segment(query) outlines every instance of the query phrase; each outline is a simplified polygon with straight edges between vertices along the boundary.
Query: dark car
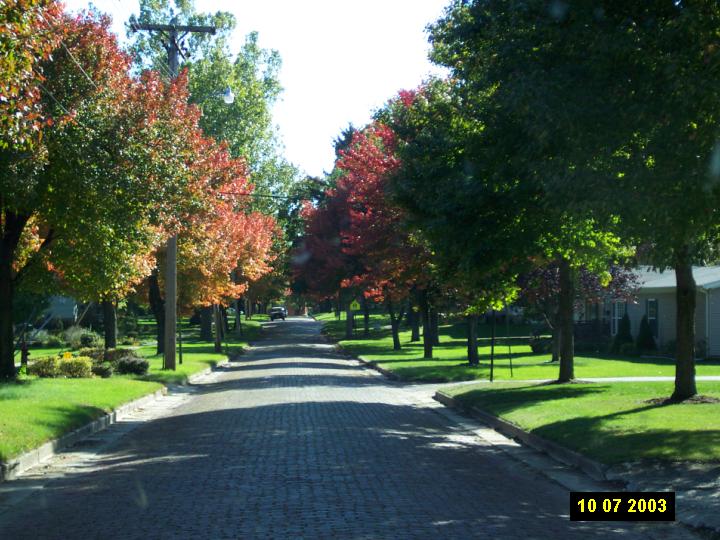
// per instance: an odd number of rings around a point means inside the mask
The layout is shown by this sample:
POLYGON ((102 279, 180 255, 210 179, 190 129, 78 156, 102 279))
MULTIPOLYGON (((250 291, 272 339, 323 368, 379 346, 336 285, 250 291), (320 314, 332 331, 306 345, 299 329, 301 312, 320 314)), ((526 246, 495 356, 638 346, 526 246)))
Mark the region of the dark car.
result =
POLYGON ((277 306, 270 309, 269 314, 271 321, 273 321, 276 319, 282 318, 284 321, 287 315, 287 311, 285 307, 281 306, 277 306))

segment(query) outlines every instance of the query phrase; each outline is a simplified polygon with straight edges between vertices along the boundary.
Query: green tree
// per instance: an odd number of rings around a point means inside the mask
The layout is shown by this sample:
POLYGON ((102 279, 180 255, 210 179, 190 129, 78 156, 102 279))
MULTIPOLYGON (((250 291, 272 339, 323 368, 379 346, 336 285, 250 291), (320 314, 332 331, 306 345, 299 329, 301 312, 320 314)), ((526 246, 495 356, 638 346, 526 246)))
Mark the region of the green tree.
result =
MULTIPOLYGON (((442 129, 435 141, 425 137, 427 148, 447 145, 453 150, 430 153, 428 158, 439 164, 444 182, 435 187, 457 201, 457 207, 446 213, 451 227, 454 220, 467 225, 483 238, 459 250, 474 254, 474 260, 497 263, 503 271, 518 265, 556 263, 560 270, 558 327, 560 332, 560 382, 574 378, 573 309, 575 274, 580 267, 605 274, 608 265, 625 252, 617 236, 618 217, 590 204, 577 185, 586 182, 590 173, 582 167, 589 159, 580 149, 595 138, 596 132, 588 128, 589 135, 578 133, 577 127, 565 121, 564 112, 553 107, 583 110, 596 102, 584 96, 588 88, 574 84, 573 73, 543 71, 550 53, 557 62, 566 57, 567 39, 555 8, 542 1, 518 3, 509 8, 505 1, 455 1, 448 9, 445 16, 432 27, 433 59, 451 70, 451 82, 438 110, 449 109, 451 119, 435 126, 448 113, 436 114, 424 124, 426 132, 442 129), (551 91, 566 88, 569 94, 564 100, 551 91), (478 201, 481 210, 473 217, 478 201), (553 31, 546 31, 544 20, 553 31)), ((586 113, 594 119, 598 115, 607 123, 599 110, 586 113)))
POLYGON ((589 0, 552 4, 539 0, 513 3, 516 9, 509 9, 507 1, 455 2, 442 22, 435 27, 434 40, 437 57, 456 66, 456 74, 464 80, 493 80, 493 99, 499 110, 515 119, 521 156, 528 156, 540 167, 549 189, 575 211, 592 212, 598 217, 621 216, 623 236, 648 247, 646 259, 657 268, 674 268, 677 282, 677 336, 676 377, 673 398, 680 401, 696 394, 694 355, 694 320, 696 289, 691 266, 713 258, 720 236, 718 224, 720 155, 717 144, 718 77, 720 61, 716 30, 720 16, 720 6, 714 1, 597 2, 589 0))

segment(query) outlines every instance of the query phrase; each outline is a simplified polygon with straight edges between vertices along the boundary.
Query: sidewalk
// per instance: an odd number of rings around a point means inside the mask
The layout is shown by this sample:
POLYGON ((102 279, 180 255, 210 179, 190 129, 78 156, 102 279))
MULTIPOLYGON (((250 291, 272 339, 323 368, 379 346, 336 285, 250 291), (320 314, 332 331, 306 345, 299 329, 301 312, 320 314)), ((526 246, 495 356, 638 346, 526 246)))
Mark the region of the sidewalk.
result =
POLYGON ((606 474, 609 480, 624 482, 628 491, 676 491, 677 520, 694 527, 709 529, 720 537, 720 463, 702 463, 680 462, 648 465, 638 464, 627 464, 609 469, 606 474))
MULTIPOLYGON (((549 457, 545 460, 536 460, 531 464, 545 475, 555 479, 573 491, 586 491, 575 486, 577 479, 573 478, 571 483, 566 483, 562 477, 558 480, 554 463, 560 463, 608 487, 590 489, 611 491, 621 485, 626 491, 674 491, 676 495, 676 515, 677 521, 709 534, 713 538, 720 538, 720 463, 670 462, 631 462, 613 466, 607 466, 522 429, 507 421, 480 410, 465 410, 451 398, 438 392, 440 386, 458 386, 464 383, 446 385, 418 385, 413 387, 413 391, 426 393, 435 388, 434 399, 451 408, 463 411, 477 421, 498 432, 500 437, 506 437, 519 443, 532 452, 540 452, 549 457)), ((630 382, 634 380, 646 380, 650 378, 618 378, 613 382, 630 382)), ((714 381, 717 377, 705 377, 714 381)), ((592 379, 601 382, 607 379, 592 379)), ((664 380, 669 378, 652 378, 664 380)))
MULTIPOLYGON (((614 377, 592 378, 585 378, 577 379, 578 382, 611 383, 617 382, 621 383, 626 382, 673 382, 675 377, 657 376, 649 376, 647 377, 614 377)), ((490 379, 476 379, 467 381, 440 383, 414 383, 410 382, 405 384, 421 387, 449 388, 466 386, 481 383, 490 383, 490 379)), ((498 384, 513 383, 522 383, 535 384, 550 383, 557 379, 503 379, 494 381, 498 384)), ((720 376, 697 376, 695 381, 702 382, 720 382, 720 376)), ((365 362, 366 366, 369 363, 365 362)))

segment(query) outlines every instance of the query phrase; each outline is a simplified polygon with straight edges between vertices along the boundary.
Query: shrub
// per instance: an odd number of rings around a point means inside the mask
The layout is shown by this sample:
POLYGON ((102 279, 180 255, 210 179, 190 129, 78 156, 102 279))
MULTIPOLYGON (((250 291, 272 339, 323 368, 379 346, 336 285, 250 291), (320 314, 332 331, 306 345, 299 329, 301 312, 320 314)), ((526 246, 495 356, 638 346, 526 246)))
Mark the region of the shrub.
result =
POLYGON ((96 376, 103 378, 108 378, 112 376, 114 371, 111 362, 103 362, 98 364, 93 365, 92 369, 92 373, 96 376))
POLYGON ((609 342, 607 338, 600 337, 595 339, 585 339, 581 340, 579 339, 575 341, 575 352, 598 354, 602 352, 606 352, 611 344, 609 342))
POLYGON ((46 339, 42 340, 42 345, 46 347, 61 347, 65 345, 65 342, 61 335, 49 334, 46 339))
POLYGON ((120 339, 120 345, 130 346, 134 345, 136 342, 136 340, 134 336, 133 336, 128 335, 120 339))
POLYGON ((37 359, 28 366, 28 374, 38 376, 44 378, 53 378, 59 376, 60 364, 60 359, 56 356, 45 356, 37 359))
POLYGON ((620 345, 619 352, 621 355, 630 356, 634 356, 638 354, 638 350, 636 348, 635 344, 631 342, 632 343, 623 343, 620 345))
POLYGON ((92 331, 88 331, 82 335, 80 339, 80 345, 83 347, 96 347, 103 346, 104 342, 104 338, 98 334, 92 331))
POLYGON ((70 378, 88 378, 92 376, 92 371, 93 363, 92 358, 84 356, 79 356, 66 359, 60 359, 59 368, 60 375, 70 378))
POLYGON ((98 334, 88 329, 77 326, 69 327, 65 332, 65 339, 70 347, 75 350, 82 348, 93 348, 102 347, 104 342, 103 338, 98 334))
POLYGON ((636 348, 640 353, 648 351, 657 351, 657 346, 652 331, 648 321, 647 316, 643 316, 640 325, 636 342, 636 348))
POLYGON ((103 361, 104 349, 102 348, 96 348, 84 347, 76 351, 76 356, 86 356, 92 358, 96 363, 103 361))
POLYGON ((546 354, 552 352, 552 339, 533 336, 529 339, 529 344, 533 353, 536 354, 546 354))
POLYGON ((29 344, 43 344, 50 337, 49 333, 45 330, 40 330, 36 331, 29 329, 26 333, 26 339, 29 344))
POLYGON ((619 323, 617 333, 613 341, 611 349, 611 353, 622 353, 621 349, 623 344, 634 344, 630 328, 630 320, 626 312, 619 323))
POLYGON ((676 351, 677 344, 676 340, 668 340, 663 343, 661 350, 664 353, 671 355, 675 355, 676 351))
POLYGON ((129 357, 135 358, 139 358, 137 354, 133 351, 129 349, 119 348, 105 350, 102 357, 104 361, 115 363, 122 358, 129 357))
POLYGON ((145 375, 149 369, 149 363, 147 360, 134 356, 127 356, 119 359, 115 364, 115 368, 118 373, 123 374, 145 375))

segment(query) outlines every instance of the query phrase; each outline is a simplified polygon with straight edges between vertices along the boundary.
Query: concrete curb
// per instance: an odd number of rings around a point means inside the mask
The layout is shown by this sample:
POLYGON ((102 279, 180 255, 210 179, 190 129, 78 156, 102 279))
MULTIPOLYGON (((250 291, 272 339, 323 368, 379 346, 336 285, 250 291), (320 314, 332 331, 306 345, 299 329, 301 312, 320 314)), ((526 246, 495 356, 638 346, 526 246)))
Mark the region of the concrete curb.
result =
POLYGON ((194 384, 202 378, 219 369, 228 365, 232 361, 239 355, 236 355, 231 361, 230 359, 223 361, 219 362, 213 366, 210 367, 189 376, 183 386, 194 384))
POLYGON ((452 397, 438 390, 433 398, 444 405, 454 409, 467 412, 495 430, 505 435, 518 440, 528 446, 546 454, 564 464, 581 470, 596 481, 608 481, 607 472, 609 467, 558 444, 528 432, 511 423, 486 412, 476 407, 468 407, 464 406, 452 397))
POLYGON ((365 366, 378 372, 385 376, 387 378, 394 381, 400 381, 401 379, 398 375, 388 370, 381 367, 372 361, 367 361, 357 357, 348 354, 348 356, 356 360, 365 366))
POLYGON ((336 349, 347 358, 358 361, 364 366, 374 370, 385 376, 387 378, 394 381, 401 381, 400 377, 396 374, 379 366, 373 361, 367 361, 355 356, 348 352, 336 341, 332 340, 329 336, 325 335, 326 339, 335 345, 336 349))
POLYGON ((154 401, 167 394, 167 388, 163 387, 152 393, 122 405, 91 422, 57 439, 50 441, 7 462, 0 462, 0 482, 14 479, 23 472, 35 466, 52 457, 60 451, 95 433, 104 429, 115 423, 124 416, 154 401))

